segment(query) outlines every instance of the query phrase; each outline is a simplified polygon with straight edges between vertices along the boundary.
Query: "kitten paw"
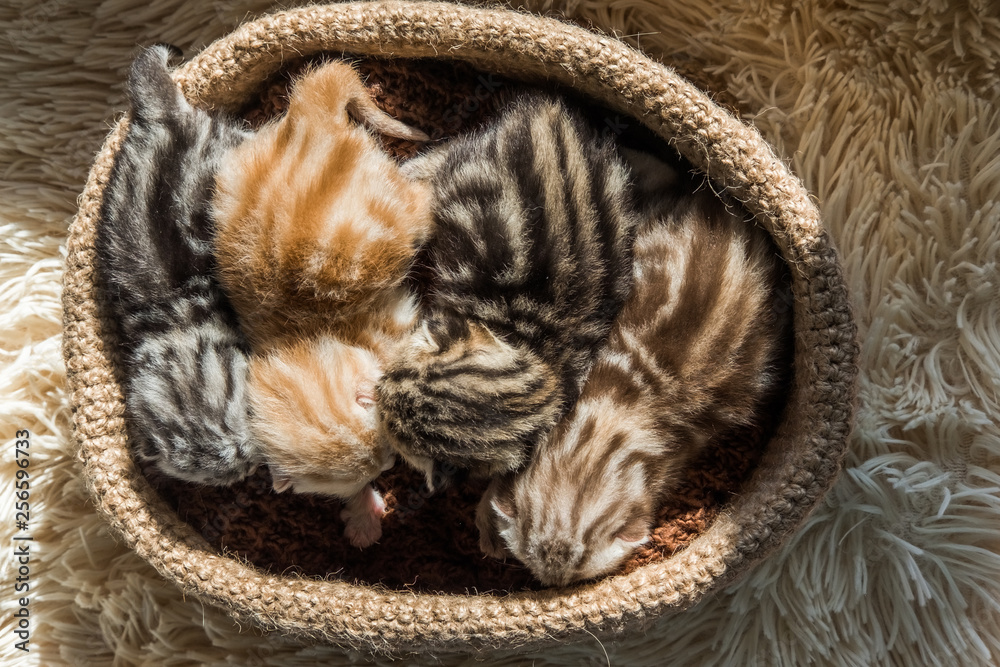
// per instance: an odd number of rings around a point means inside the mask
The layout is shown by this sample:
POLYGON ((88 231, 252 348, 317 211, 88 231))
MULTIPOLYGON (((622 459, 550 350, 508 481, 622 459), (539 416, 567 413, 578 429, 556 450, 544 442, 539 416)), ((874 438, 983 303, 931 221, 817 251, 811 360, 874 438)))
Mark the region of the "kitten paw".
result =
POLYGON ((479 546, 480 550, 488 557, 500 560, 505 560, 507 556, 507 552, 499 537, 492 534, 491 531, 486 531, 480 530, 479 546))
POLYGON ((382 533, 381 521, 386 512, 386 505, 380 494, 369 484, 366 488, 348 500, 340 515, 345 524, 344 534, 353 547, 364 548, 377 542, 382 533))
POLYGON ((344 535, 349 541, 352 546, 360 548, 365 548, 377 542, 381 536, 382 532, 381 524, 379 519, 356 517, 345 517, 346 510, 341 513, 341 517, 346 521, 344 535))
POLYGON ((504 482, 495 477, 481 499, 477 507, 475 519, 475 524, 479 532, 479 548, 486 556, 501 560, 505 560, 509 554, 502 538, 495 523, 496 515, 492 505, 504 482))

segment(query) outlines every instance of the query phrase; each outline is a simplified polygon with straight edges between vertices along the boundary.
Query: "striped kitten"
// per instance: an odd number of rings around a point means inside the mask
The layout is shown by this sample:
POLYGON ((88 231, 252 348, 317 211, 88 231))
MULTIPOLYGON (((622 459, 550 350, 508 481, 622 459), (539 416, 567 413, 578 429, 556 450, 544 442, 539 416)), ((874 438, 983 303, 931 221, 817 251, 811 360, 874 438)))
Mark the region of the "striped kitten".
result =
POLYGON ((562 420, 523 472, 492 483, 477 510, 482 550, 497 557, 512 553, 545 585, 563 585, 601 575, 618 568, 634 549, 648 541, 658 509, 680 481, 686 463, 709 443, 760 422, 762 407, 782 389, 789 368, 790 314, 778 309, 777 293, 786 272, 767 233, 705 188, 696 194, 663 201, 661 213, 642 226, 635 242, 634 290, 596 361, 575 408, 562 420))
POLYGON ((426 136, 378 110, 355 71, 347 63, 331 62, 307 73, 293 85, 287 113, 229 154, 218 176, 214 210, 220 226, 216 242, 221 281, 232 299, 254 350, 249 391, 253 412, 252 424, 277 490, 327 494, 348 499, 342 516, 348 524, 345 533, 355 546, 365 546, 379 539, 385 504, 369 482, 394 463, 394 455, 376 430, 374 392, 384 361, 413 326, 416 304, 403 282, 418 245, 425 239, 431 223, 429 187, 403 176, 393 160, 381 150, 373 136, 355 120, 383 133, 411 140, 425 140, 426 136))
POLYGON ((492 476, 519 468, 573 402, 596 352, 628 294, 631 282, 631 245, 637 219, 627 202, 628 169, 612 145, 555 96, 528 96, 519 99, 491 126, 436 147, 404 166, 407 173, 429 180, 434 189, 435 228, 425 249, 431 280, 418 328, 386 371, 378 388, 379 417, 392 445, 412 466, 424 472, 432 489, 436 460, 492 476))
POLYGON ((142 52, 132 64, 126 87, 130 107, 128 127, 105 187, 96 240, 97 265, 104 284, 108 313, 118 324, 122 345, 126 417, 136 453, 166 474, 186 481, 222 486, 246 477, 256 465, 256 447, 249 429, 245 396, 248 363, 233 309, 214 278, 215 262, 212 250, 214 227, 209 205, 216 169, 222 155, 248 136, 234 120, 213 117, 188 105, 167 70, 169 48, 157 45, 142 52))

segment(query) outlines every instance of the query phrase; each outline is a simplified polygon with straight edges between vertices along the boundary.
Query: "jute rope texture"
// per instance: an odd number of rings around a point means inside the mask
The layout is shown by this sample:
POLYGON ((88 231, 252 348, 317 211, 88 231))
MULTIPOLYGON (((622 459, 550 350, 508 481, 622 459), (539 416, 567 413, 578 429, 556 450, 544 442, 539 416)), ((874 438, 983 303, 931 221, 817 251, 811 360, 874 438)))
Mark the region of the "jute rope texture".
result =
POLYGON ((777 158, 755 130, 742 124, 673 72, 614 39, 553 20, 505 10, 472 8, 444 3, 391 1, 306 7, 268 16, 247 24, 213 44, 174 74, 190 101, 207 108, 234 110, 286 60, 325 51, 465 60, 485 70, 528 81, 546 80, 570 86, 620 112, 638 118, 712 179, 714 187, 734 194, 774 237, 793 274, 795 373, 785 418, 746 489, 704 533, 675 556, 625 575, 571 588, 500 596, 411 594, 346 583, 266 574, 216 552, 162 501, 135 468, 126 440, 122 391, 113 369, 113 335, 101 318, 94 266, 94 239, 102 193, 125 126, 121 122, 110 135, 91 172, 70 232, 64 290, 64 349, 80 458, 95 505, 129 546, 185 592, 274 631, 376 651, 459 650, 541 644, 625 632, 663 614, 681 610, 737 578, 786 539, 827 490, 839 469, 852 419, 857 357, 856 333, 837 256, 802 185, 777 158))

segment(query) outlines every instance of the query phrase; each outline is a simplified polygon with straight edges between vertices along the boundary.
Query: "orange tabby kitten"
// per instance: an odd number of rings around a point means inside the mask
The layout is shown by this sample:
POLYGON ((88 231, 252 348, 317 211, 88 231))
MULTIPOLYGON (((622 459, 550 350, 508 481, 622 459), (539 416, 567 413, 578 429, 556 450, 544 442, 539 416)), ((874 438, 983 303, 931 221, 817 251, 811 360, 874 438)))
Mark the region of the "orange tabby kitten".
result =
POLYGON ((345 533, 355 546, 366 546, 380 538, 384 502, 369 482, 395 462, 389 447, 376 436, 374 388, 381 375, 383 361, 414 322, 416 304, 402 281, 430 226, 430 195, 427 187, 404 176, 361 123, 387 135, 425 141, 426 136, 385 114, 374 105, 356 72, 347 63, 333 62, 312 70, 294 84, 287 113, 229 153, 219 173, 214 203, 218 229, 216 243, 221 281, 235 307, 255 353, 250 372, 252 423, 273 476, 275 490, 331 494, 345 499, 345 533))

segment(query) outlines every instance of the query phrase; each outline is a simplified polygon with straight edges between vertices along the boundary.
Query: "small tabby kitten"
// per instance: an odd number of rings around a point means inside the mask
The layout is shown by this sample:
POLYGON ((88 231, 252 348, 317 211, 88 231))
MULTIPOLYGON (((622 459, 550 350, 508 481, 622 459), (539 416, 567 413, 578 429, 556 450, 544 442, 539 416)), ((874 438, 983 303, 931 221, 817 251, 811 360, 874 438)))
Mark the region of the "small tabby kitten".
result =
POLYGON ((767 233, 706 188, 696 194, 663 199, 661 212, 640 228, 635 245, 634 290, 594 365, 577 404, 555 429, 523 472, 492 482, 477 510, 483 552, 500 558, 510 552, 545 585, 563 585, 607 573, 620 566, 634 549, 648 541, 660 505, 680 481, 684 466, 710 442, 760 422, 762 407, 782 389, 789 368, 790 314, 777 308, 777 295, 786 271, 767 233))
POLYGON ((489 475, 512 471, 526 463, 528 455, 574 401, 595 354, 627 296, 631 283, 631 246, 637 219, 627 199, 629 171, 613 145, 557 97, 533 95, 519 98, 493 124, 480 131, 461 136, 410 161, 403 170, 433 184, 435 227, 425 249, 430 283, 417 330, 387 370, 377 390, 381 425, 396 450, 414 467, 424 472, 431 487, 436 460, 489 475))
POLYGON ((415 302, 403 283, 416 251, 431 226, 429 187, 404 176, 360 122, 383 133, 412 140, 425 140, 426 136, 383 113, 375 105, 354 69, 344 62, 331 62, 306 73, 293 86, 286 114, 229 154, 218 176, 215 210, 219 228, 216 244, 222 282, 234 304, 253 347, 250 387, 253 426, 277 490, 327 494, 345 499, 346 534, 354 546, 365 546, 379 539, 385 504, 369 482, 394 463, 392 450, 377 433, 374 392, 384 361, 415 322, 415 302))
POLYGON ((123 367, 128 425, 138 456, 155 464, 163 473, 186 481, 223 486, 246 477, 257 464, 256 445, 249 428, 245 394, 248 368, 245 346, 232 307, 214 278, 215 262, 212 246, 214 227, 209 204, 217 166, 224 152, 241 143, 247 135, 234 120, 212 117, 188 104, 167 71, 169 47, 153 46, 140 53, 132 65, 126 88, 130 109, 128 127, 105 188, 95 246, 110 315, 118 322, 123 348, 123 367))

